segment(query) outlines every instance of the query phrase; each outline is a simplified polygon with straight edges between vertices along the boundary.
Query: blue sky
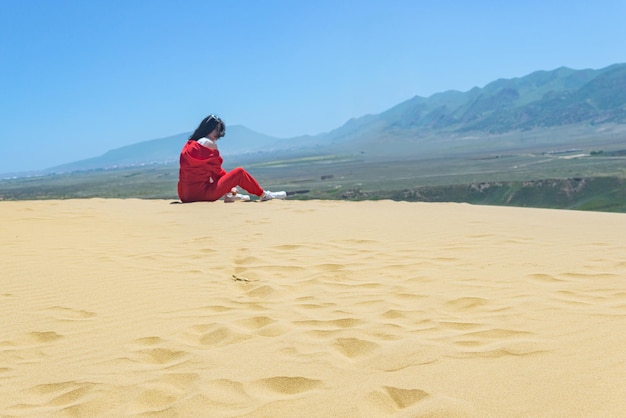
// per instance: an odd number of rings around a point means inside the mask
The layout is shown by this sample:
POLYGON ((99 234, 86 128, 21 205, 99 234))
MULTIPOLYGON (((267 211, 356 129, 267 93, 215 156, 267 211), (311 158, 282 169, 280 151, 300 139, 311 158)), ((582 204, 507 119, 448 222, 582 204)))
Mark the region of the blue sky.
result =
POLYGON ((281 137, 322 133, 338 127, 351 118, 381 112, 416 95, 426 97, 445 90, 465 91, 500 78, 520 77, 537 70, 551 70, 564 65, 573 69, 600 68, 626 61, 626 0, 571 1, 531 0, 522 1, 408 0, 318 0, 314 1, 282 0, 0 0, 0 173, 41 169, 98 155, 121 146, 193 130, 206 114, 217 113, 229 124, 241 124, 260 133, 281 137))

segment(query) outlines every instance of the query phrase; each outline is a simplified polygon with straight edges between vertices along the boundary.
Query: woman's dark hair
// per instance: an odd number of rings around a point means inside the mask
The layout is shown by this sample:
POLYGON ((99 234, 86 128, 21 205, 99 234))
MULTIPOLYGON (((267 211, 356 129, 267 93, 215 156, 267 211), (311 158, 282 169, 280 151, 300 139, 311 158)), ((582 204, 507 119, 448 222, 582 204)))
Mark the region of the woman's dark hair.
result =
POLYGON ((218 137, 223 137, 225 134, 225 125, 223 121, 218 117, 214 115, 209 115, 201 121, 198 127, 194 132, 188 139, 196 141, 201 138, 205 137, 211 133, 218 126, 218 137))

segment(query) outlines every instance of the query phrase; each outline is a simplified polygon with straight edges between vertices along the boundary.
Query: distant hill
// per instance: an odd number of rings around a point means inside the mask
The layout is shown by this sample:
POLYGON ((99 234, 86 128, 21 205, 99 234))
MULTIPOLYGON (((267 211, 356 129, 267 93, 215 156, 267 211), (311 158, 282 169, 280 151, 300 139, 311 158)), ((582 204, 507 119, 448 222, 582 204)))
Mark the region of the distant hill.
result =
MULTIPOLYGON (((427 98, 417 96, 376 115, 369 115, 349 120, 341 127, 320 135, 281 139, 257 133, 239 125, 227 127, 227 137, 219 143, 223 155, 235 155, 257 153, 270 157, 291 152, 365 152, 373 149, 390 153, 426 153, 449 146, 455 138, 472 138, 483 147, 498 147, 497 141, 511 133, 564 128, 575 126, 600 127, 604 125, 626 125, 626 64, 616 64, 599 70, 575 70, 563 67, 550 71, 538 71, 519 78, 495 80, 482 88, 476 87, 466 92, 450 91, 435 94, 427 98)), ((56 172, 158 163, 175 162, 182 146, 190 133, 184 133, 112 150, 98 157, 52 168, 56 172)))
POLYGON ((416 96, 378 115, 370 115, 351 120, 340 128, 328 134, 334 143, 385 137, 457 136, 470 134, 496 134, 585 123, 593 125, 612 123, 626 124, 626 64, 616 64, 600 70, 574 70, 564 67, 551 71, 538 71, 521 78, 496 80, 482 88, 474 88, 467 92, 449 91, 432 95, 427 98, 416 96))
MULTIPOLYGON (((111 150, 100 156, 54 167, 47 170, 53 172, 66 172, 136 166, 154 164, 164 164, 177 162, 181 149, 192 132, 188 132, 157 139, 145 141, 111 150)), ((255 132, 241 125, 227 126, 228 140, 221 139, 219 144, 222 155, 232 155, 253 152, 279 140, 278 138, 272 137, 255 132)))

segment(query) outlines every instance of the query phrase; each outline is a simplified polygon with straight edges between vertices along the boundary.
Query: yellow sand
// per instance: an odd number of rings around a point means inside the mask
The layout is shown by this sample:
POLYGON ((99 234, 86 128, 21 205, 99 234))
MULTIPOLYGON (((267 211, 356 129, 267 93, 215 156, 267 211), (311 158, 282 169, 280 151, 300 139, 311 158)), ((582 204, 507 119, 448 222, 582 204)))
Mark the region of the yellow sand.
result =
POLYGON ((504 417, 617 417, 626 415, 626 214, 615 214, 429 203, 288 201, 172 205, 169 201, 95 200, 0 202, 0 268, 0 416, 329 417, 504 417))

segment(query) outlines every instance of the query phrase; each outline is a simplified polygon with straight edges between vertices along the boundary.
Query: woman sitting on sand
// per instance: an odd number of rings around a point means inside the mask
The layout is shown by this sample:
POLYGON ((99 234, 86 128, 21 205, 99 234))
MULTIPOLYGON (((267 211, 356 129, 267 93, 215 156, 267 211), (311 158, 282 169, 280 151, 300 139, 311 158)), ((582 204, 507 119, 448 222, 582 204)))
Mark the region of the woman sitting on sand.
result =
POLYGON ((237 193, 236 186, 241 187, 249 193, 259 196, 261 201, 286 198, 286 192, 272 192, 262 189, 257 181, 244 169, 239 167, 227 172, 222 167, 223 160, 218 150, 216 141, 225 135, 225 123, 213 114, 203 119, 203 120, 184 146, 180 155, 180 166, 178 188, 178 195, 183 203, 201 201, 215 201, 224 196, 225 202, 233 202, 237 200, 250 200, 250 196, 237 193))

